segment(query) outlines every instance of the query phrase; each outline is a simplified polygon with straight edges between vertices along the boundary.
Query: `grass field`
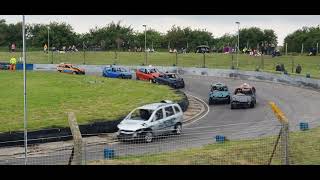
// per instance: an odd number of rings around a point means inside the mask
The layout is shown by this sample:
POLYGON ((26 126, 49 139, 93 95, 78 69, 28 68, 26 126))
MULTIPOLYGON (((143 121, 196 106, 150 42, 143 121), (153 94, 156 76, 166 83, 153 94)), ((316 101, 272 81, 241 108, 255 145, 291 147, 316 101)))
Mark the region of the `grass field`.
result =
MULTIPOLYGON (((76 64, 94 64, 98 65, 105 64, 112 64, 114 63, 124 65, 142 65, 145 61, 145 54, 136 52, 117 52, 117 59, 115 52, 86 52, 85 54, 81 52, 60 54, 54 53, 49 54, 49 60, 48 55, 40 51, 31 51, 27 53, 27 63, 50 63, 52 62, 56 64, 62 62, 68 62, 76 64)), ((253 71, 260 66, 260 70, 275 73, 275 67, 277 63, 283 63, 287 69, 288 73, 292 73, 292 67, 294 67, 294 71, 297 64, 302 65, 302 71, 301 75, 304 76, 309 72, 313 78, 320 78, 320 56, 293 56, 293 62, 291 56, 284 56, 272 58, 271 56, 257 57, 241 54, 239 57, 239 69, 253 71)), ((196 53, 182 54, 172 54, 165 52, 148 53, 148 64, 156 65, 171 66, 174 64, 184 67, 203 67, 204 63, 207 68, 229 69, 232 65, 232 55, 228 54, 205 54, 205 63, 203 54, 194 54, 196 53)), ((21 52, 12 53, 4 52, 0 52, 0 61, 7 61, 7 63, 13 54, 16 58, 21 57, 21 52)), ((234 66, 236 66, 236 55, 233 55, 234 66)))
MULTIPOLYGON (((140 81, 122 80, 91 76, 81 76, 58 73, 40 72, 27 72, 28 127, 29 131, 43 128, 62 127, 68 126, 67 115, 66 113, 72 111, 76 113, 78 123, 83 124, 101 120, 102 119, 114 120, 126 115, 129 111, 138 106, 153 102, 158 102, 165 99, 177 100, 181 98, 180 95, 175 94, 173 90, 166 86, 160 86, 140 81)), ((17 72, 0 71, 0 128, 0 132, 23 130, 23 71, 17 72)))
MULTIPOLYGON (((135 165, 195 165, 193 164, 210 165, 222 164, 227 165, 234 165, 238 164, 243 165, 259 165, 268 164, 270 156, 272 152, 275 143, 276 137, 272 136, 258 139, 246 140, 228 141, 222 144, 218 143, 207 145, 200 148, 195 148, 165 153, 123 157, 117 157, 111 160, 105 160, 93 161, 88 164, 94 165, 110 164, 135 165)), ((320 159, 319 155, 320 147, 320 127, 307 131, 290 133, 289 154, 289 159, 291 164, 308 165, 320 165, 320 159)), ((281 164, 280 151, 277 149, 271 164, 276 165, 281 164)))

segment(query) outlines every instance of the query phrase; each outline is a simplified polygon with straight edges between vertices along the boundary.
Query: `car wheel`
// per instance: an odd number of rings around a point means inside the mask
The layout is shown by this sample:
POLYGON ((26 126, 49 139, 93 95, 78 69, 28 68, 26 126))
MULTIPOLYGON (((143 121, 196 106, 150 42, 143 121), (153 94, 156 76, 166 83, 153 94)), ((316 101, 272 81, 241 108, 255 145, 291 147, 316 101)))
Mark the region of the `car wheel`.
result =
POLYGON ((136 80, 140 80, 138 76, 136 76, 136 80))
POLYGON ((71 74, 77 74, 75 71, 71 74))
POLYGON ((57 71, 61 73, 61 70, 59 70, 57 71))
POLYGON ((252 103, 251 101, 250 108, 254 108, 255 105, 253 101, 252 103))
POLYGON ((149 83, 153 83, 154 81, 151 79, 149 79, 149 83))
POLYGON ((152 132, 146 132, 144 138, 145 142, 149 143, 152 142, 153 138, 153 136, 152 132))
POLYGON ((230 104, 231 102, 230 96, 227 101, 227 104, 230 104))
POLYGON ((213 103, 211 99, 209 99, 209 105, 212 105, 213 103))
POLYGON ((235 107, 232 103, 231 105, 231 109, 235 109, 235 107))
POLYGON ((182 129, 182 125, 181 124, 177 124, 175 127, 174 133, 177 135, 181 135, 182 129))

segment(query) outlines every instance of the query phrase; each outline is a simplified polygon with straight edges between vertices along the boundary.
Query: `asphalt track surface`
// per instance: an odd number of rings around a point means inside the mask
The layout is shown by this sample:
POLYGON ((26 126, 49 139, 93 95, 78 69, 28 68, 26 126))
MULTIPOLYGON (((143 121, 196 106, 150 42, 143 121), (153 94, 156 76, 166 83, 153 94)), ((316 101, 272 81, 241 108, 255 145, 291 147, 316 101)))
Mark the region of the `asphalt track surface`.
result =
MULTIPOLYGON (((179 136, 167 136, 163 138, 156 139, 151 143, 134 143, 118 142, 106 145, 98 145, 86 147, 85 161, 100 160, 104 158, 103 152, 104 148, 114 149, 117 156, 145 154, 150 154, 194 147, 199 147, 211 143, 215 143, 215 135, 224 135, 229 139, 246 139, 278 134, 280 128, 280 124, 276 119, 272 112, 268 102, 273 101, 278 105, 288 118, 290 123, 290 130, 297 130, 299 121, 307 121, 311 124, 319 122, 320 113, 319 109, 320 105, 320 93, 313 90, 268 82, 256 81, 239 80, 231 78, 224 78, 204 76, 183 76, 186 86, 183 91, 199 98, 207 103, 210 84, 218 82, 226 83, 232 93, 235 88, 243 83, 248 83, 256 88, 257 96, 257 103, 254 109, 237 109, 231 110, 229 104, 214 105, 210 105, 210 110, 206 116, 195 122, 183 126, 183 133, 179 136)), ((67 164, 72 150, 68 149, 38 157, 29 157, 28 162, 31 164, 67 164)), ((24 158, 5 160, 7 161, 0 160, 0 164, 23 164, 24 158)))

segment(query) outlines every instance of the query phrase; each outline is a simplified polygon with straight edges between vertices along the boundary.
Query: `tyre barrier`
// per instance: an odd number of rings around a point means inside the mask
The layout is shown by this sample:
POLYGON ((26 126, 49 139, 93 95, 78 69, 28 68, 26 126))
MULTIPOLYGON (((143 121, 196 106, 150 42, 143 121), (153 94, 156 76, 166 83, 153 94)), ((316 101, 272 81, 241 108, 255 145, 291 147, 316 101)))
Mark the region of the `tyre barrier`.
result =
MULTIPOLYGON (((43 143, 60 141, 64 141, 71 140, 72 136, 70 129, 66 127, 64 128, 54 128, 32 131, 28 132, 28 145, 43 143)), ((79 125, 80 131, 83 137, 87 137, 96 135, 102 133, 113 133, 118 131, 117 125, 125 118, 125 116, 115 120, 111 120, 99 119, 93 120, 97 122, 89 124, 79 125)), ((24 132, 22 131, 16 132, 10 132, 0 133, 0 147, 15 146, 24 145, 24 132)), ((181 109, 185 112, 189 105, 189 101, 186 95, 182 91, 176 90, 176 93, 181 95, 184 97, 177 102, 181 107, 181 109)))

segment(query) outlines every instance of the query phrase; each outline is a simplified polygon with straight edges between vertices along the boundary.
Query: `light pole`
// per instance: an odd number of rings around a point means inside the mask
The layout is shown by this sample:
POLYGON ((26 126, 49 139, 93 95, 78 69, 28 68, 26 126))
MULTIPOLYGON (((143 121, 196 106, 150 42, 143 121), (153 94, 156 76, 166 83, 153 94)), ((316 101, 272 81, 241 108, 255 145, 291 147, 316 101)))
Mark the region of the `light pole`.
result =
POLYGON ((239 30, 240 22, 236 22, 236 23, 238 26, 238 39, 237 52, 237 57, 236 55, 237 59, 237 68, 238 70, 239 62, 238 58, 239 48, 239 37, 240 31, 239 30))
MULTIPOLYGON (((49 54, 50 50, 50 46, 49 35, 50 28, 48 25, 47 29, 48 31, 48 63, 49 61, 49 56, 50 52, 49 54)), ((53 59, 51 63, 53 64, 53 59)))
POLYGON ((147 65, 147 57, 146 44, 146 25, 143 25, 144 28, 145 26, 145 65, 147 65))
POLYGON ((26 84, 26 63, 25 40, 25 17, 23 14, 22 19, 22 29, 23 47, 23 65, 24 83, 24 137, 25 155, 25 165, 27 165, 27 110, 26 112, 27 106, 27 101, 26 84))

